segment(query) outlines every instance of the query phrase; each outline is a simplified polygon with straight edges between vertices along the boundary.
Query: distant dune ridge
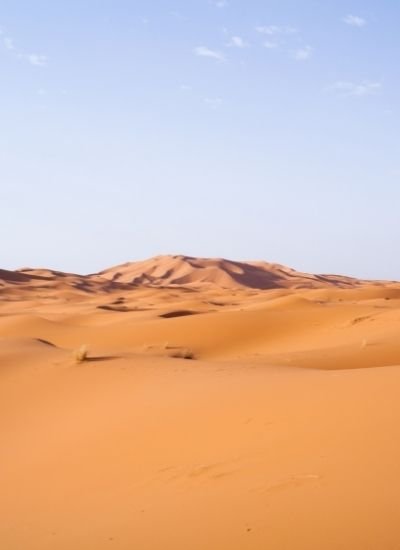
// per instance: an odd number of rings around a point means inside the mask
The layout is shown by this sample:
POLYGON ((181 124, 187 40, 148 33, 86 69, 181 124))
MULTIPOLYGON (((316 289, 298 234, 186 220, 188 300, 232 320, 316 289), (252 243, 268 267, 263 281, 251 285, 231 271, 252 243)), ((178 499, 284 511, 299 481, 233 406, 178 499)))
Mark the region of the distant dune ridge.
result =
POLYGON ((0 548, 10 550, 108 550, 206 550, 309 550, 370 549, 398 550, 400 535, 398 516, 400 441, 396 436, 400 422, 400 282, 360 280, 336 275, 309 275, 274 263, 203 259, 185 256, 158 256, 142 262, 129 262, 88 276, 45 269, 0 270, 0 516, 0 548))
POLYGON ((223 259, 207 259, 179 255, 175 256, 158 256, 142 262, 131 262, 101 271, 98 275, 120 282, 159 286, 182 285, 193 285, 207 283, 223 288, 252 288, 261 290, 281 288, 315 288, 334 285, 343 286, 357 285, 361 282, 353 278, 330 275, 311 275, 299 272, 279 264, 258 261, 250 262, 242 262, 223 259))
POLYGON ((354 288, 370 282, 340 275, 318 275, 303 273, 279 264, 260 261, 243 262, 224 259, 209 259, 178 255, 161 255, 142 261, 130 262, 105 269, 96 274, 82 275, 66 273, 47 269, 36 269, 26 268, 14 271, 0 270, 0 282, 4 285, 8 283, 31 284, 38 287, 42 283, 52 284, 58 282, 72 287, 90 290, 117 288, 122 289, 124 285, 155 287, 187 286, 192 288, 207 285, 223 289, 245 288, 259 290, 281 289, 324 288, 332 287, 343 288, 354 288), (120 283, 118 287, 111 287, 109 282, 120 283))

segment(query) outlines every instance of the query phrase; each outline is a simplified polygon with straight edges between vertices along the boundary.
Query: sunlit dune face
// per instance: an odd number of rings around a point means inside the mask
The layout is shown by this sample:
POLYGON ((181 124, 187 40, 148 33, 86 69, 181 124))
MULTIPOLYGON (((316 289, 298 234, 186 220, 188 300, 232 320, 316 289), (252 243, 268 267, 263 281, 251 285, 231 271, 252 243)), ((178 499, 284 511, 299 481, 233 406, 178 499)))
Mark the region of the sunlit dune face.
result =
POLYGON ((400 284, 358 281, 342 277, 316 277, 271 264, 163 257, 136 264, 128 264, 89 276, 28 269, 18 272, 0 271, 0 416, 3 430, 0 466, 2 528, 0 542, 8 550, 63 550, 92 548, 198 550, 214 548, 225 550, 337 549, 398 548, 397 514, 399 445, 394 435, 399 423, 400 351, 397 326, 400 313, 400 284))

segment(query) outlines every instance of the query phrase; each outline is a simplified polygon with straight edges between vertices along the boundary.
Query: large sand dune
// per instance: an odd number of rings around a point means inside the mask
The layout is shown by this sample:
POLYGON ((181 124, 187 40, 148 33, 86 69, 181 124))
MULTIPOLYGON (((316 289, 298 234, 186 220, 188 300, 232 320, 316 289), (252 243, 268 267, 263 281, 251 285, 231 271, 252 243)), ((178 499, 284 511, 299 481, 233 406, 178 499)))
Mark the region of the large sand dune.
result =
POLYGON ((42 269, 0 270, 0 417, 2 437, 0 459, 0 547, 8 550, 131 549, 312 550, 316 549, 393 550, 400 548, 398 512, 400 446, 397 435, 400 418, 400 283, 365 281, 340 276, 304 274, 277 264, 192 258, 183 256, 161 256, 142 262, 133 262, 86 276, 42 269), (76 364, 74 353, 83 343, 89 347, 89 360, 76 364))

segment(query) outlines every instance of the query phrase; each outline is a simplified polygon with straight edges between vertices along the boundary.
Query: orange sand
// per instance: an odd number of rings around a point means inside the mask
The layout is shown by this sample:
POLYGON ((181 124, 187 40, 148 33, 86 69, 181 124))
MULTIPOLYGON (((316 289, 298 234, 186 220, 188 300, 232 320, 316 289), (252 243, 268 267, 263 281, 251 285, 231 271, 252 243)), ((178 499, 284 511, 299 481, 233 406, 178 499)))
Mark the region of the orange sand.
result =
POLYGON ((400 529, 398 518, 400 443, 397 434, 400 423, 400 283, 358 281, 346 277, 305 275, 274 264, 233 262, 179 257, 160 257, 144 262, 128 264, 88 277, 45 270, 0 271, 0 417, 2 437, 0 451, 0 548, 7 550, 132 550, 267 550, 394 550, 400 548, 400 529), (90 350, 88 362, 76 363, 72 353, 84 343, 90 350))

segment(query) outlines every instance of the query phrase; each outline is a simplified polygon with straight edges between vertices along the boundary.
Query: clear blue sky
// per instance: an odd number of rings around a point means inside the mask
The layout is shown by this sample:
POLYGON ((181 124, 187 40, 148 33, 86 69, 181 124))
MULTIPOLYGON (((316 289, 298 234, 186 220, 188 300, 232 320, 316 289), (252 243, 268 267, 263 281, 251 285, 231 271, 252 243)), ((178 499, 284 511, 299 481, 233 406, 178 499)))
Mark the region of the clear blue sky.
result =
POLYGON ((400 1, 201 0, 3 0, 0 11, 0 52, 2 99, 0 103, 0 218, 1 242, 0 267, 45 266, 69 271, 92 272, 117 263, 168 253, 275 261, 309 272, 336 272, 365 277, 400 279, 400 157, 399 153, 400 73, 400 1))

